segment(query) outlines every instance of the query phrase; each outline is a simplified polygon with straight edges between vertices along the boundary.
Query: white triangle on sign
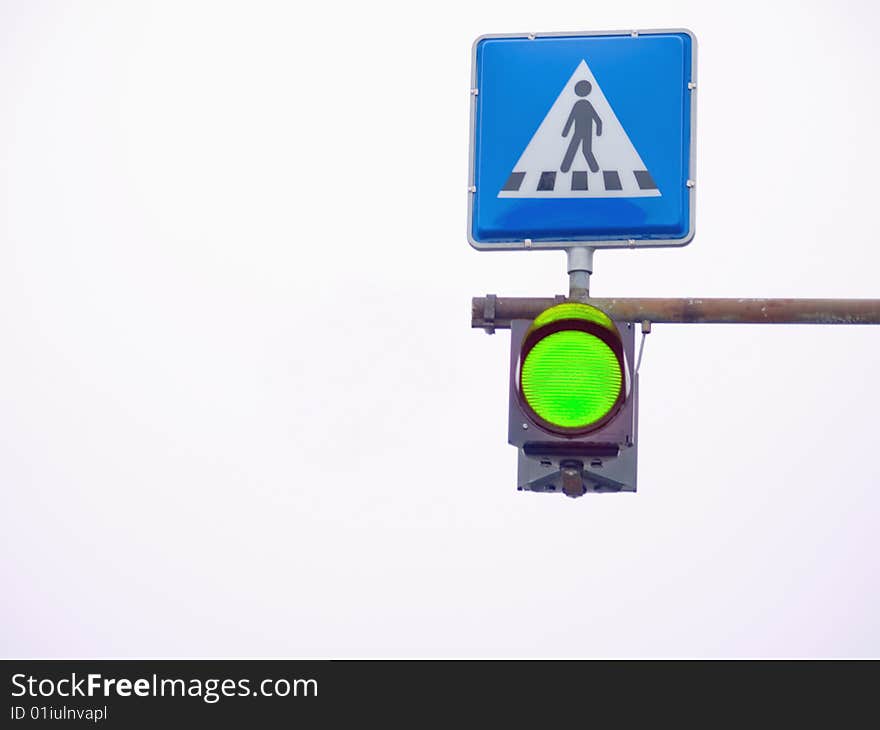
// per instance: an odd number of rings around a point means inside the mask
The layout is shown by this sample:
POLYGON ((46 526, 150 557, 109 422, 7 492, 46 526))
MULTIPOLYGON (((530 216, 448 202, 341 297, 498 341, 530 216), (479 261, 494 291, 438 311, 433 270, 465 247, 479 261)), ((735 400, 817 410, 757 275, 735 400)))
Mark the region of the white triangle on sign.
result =
POLYGON ((615 114, 586 62, 582 60, 532 137, 500 192, 498 198, 577 198, 654 197, 661 193, 615 114))

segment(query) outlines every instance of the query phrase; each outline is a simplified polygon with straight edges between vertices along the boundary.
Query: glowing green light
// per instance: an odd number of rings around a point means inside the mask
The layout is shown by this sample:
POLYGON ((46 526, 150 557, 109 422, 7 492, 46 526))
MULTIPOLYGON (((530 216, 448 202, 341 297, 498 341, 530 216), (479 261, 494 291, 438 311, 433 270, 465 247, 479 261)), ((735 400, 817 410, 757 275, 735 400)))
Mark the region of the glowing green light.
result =
POLYGON ((534 320, 531 329, 535 329, 555 321, 563 319, 580 319, 598 324, 615 333, 616 329, 610 317, 602 311, 592 306, 580 303, 563 303, 546 309, 534 320))
MULTIPOLYGON (((527 354, 521 366, 521 390, 526 401, 536 414, 549 423, 564 428, 584 428, 602 419, 615 406, 622 387, 621 367, 617 357, 609 346, 596 336, 579 330, 565 330, 548 335, 537 342, 527 354)), ((580 311, 593 310, 607 319, 606 315, 591 307, 585 307, 580 311)), ((544 313, 566 306, 578 307, 584 305, 560 305, 544 313)), ((553 317, 550 322, 564 317, 553 317)), ((572 318, 567 312, 564 318, 572 318)), ((609 318, 608 324, 613 327, 609 318)))

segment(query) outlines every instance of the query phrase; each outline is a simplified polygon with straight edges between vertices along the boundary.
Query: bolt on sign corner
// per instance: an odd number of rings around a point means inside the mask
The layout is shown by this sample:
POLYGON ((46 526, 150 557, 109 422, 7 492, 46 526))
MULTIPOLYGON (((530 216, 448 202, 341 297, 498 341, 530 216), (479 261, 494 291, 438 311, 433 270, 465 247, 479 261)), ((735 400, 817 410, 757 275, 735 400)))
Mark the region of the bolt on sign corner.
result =
POLYGON ((468 241, 480 250, 537 248, 674 246, 687 244, 694 236, 695 181, 696 39, 688 29, 562 34, 490 35, 476 39, 473 50, 468 241))

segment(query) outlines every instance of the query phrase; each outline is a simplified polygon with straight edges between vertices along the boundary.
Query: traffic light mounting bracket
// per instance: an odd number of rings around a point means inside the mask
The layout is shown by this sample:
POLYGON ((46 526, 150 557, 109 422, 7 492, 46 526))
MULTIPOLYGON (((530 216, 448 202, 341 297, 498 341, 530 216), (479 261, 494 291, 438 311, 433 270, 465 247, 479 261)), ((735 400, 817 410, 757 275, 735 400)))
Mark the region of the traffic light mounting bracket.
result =
POLYGON ((472 298, 471 326, 492 334, 498 329, 511 328, 509 442, 518 448, 518 489, 538 492, 561 491, 571 496, 579 496, 588 492, 636 491, 638 387, 638 365, 634 361, 634 323, 640 322, 644 334, 650 331, 652 323, 719 323, 855 325, 880 325, 880 299, 729 299, 693 298, 589 298, 589 277, 592 272, 592 257, 586 252, 569 259, 570 295, 550 298, 504 298, 493 295, 472 298), (523 338, 533 320, 546 309, 567 301, 588 303, 609 315, 620 332, 624 346, 626 365, 631 377, 631 392, 620 414, 588 438, 567 438, 549 433, 533 422, 521 409, 514 382, 523 338), (613 430, 624 423, 631 424, 629 441, 619 442, 620 432, 613 430))

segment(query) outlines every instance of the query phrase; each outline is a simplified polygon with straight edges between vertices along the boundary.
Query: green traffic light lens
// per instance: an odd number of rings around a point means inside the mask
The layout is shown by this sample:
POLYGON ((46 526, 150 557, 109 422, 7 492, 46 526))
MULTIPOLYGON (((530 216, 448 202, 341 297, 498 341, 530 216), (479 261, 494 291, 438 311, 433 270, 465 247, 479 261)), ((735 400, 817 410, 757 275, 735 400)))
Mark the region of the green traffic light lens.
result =
POLYGON ((622 385, 621 366, 616 355, 604 341, 589 333, 577 330, 562 330, 549 335, 540 340, 529 350, 521 366, 521 390, 527 404, 541 418, 554 426, 576 429, 586 428, 604 418, 614 407, 619 397, 622 385))
POLYGON ((563 303, 552 307, 541 313, 533 322, 532 329, 536 329, 553 322, 565 319, 576 319, 594 323, 604 327, 612 332, 616 331, 613 321, 606 313, 594 307, 581 303, 563 303))

